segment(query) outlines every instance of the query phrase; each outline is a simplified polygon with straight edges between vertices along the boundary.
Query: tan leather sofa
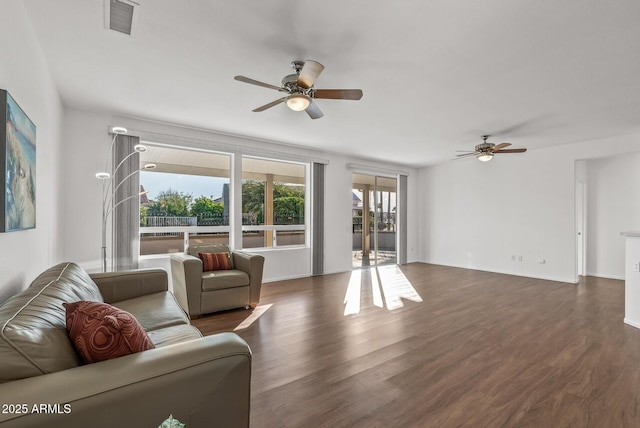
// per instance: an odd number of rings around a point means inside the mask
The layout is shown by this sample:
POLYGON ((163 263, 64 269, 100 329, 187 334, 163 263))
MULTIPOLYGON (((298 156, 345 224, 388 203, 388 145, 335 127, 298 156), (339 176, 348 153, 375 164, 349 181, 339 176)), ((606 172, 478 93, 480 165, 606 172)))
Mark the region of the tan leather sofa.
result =
POLYGON ((258 254, 254 254, 243 251, 230 251, 228 246, 221 244, 212 244, 208 245, 196 245, 188 247, 185 253, 171 254, 171 267, 174 292, 178 301, 185 311, 192 317, 223 310, 245 307, 254 307, 259 303, 264 263, 264 257, 258 254), (207 272, 203 271, 203 264, 197 253, 217 253, 226 252, 231 253, 232 270, 227 270, 207 272))
POLYGON ((73 263, 62 263, 45 271, 25 290, 0 305, 0 416, 0 427, 156 427, 171 414, 190 428, 218 426, 235 427, 249 427, 251 352, 246 342, 232 332, 203 337, 191 323, 168 289, 168 278, 165 270, 155 269, 90 275, 73 263), (132 313, 147 332, 156 348, 142 352, 88 365, 82 364, 66 332, 65 310, 61 303, 81 300, 102 301, 132 313))

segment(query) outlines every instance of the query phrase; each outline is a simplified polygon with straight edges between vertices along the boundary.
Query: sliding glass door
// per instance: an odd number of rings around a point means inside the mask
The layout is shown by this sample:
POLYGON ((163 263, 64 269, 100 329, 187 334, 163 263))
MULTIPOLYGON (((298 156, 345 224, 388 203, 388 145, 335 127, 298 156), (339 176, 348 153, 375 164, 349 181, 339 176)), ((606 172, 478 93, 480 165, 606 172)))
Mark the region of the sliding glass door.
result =
POLYGON ((358 268, 377 265, 396 263, 396 230, 397 184, 396 178, 354 173, 352 180, 352 262, 353 268, 358 268))

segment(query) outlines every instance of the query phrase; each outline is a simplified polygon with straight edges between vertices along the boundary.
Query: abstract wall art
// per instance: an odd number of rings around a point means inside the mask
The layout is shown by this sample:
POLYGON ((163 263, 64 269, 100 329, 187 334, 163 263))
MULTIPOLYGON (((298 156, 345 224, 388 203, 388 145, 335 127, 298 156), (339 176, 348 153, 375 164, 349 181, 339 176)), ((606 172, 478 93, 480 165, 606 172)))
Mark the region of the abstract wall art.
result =
POLYGON ((0 200, 0 232, 6 232, 36 228, 36 127, 26 114, 6 90, 0 90, 0 173, 4 180, 4 184, 0 200))

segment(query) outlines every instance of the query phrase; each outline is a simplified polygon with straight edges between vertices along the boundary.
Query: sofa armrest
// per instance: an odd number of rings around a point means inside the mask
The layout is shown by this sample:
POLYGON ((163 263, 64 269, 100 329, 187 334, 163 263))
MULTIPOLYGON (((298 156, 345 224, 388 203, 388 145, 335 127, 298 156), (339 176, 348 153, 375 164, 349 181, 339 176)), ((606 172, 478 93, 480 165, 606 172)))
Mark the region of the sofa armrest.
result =
POLYGON ((241 270, 248 274, 250 281, 250 306, 255 307, 259 302, 262 282, 264 262, 264 256, 259 254, 244 252, 246 251, 233 251, 233 260, 235 269, 241 270))
POLYGON ((111 303, 168 290, 168 276, 166 270, 154 268, 156 269, 140 269, 116 272, 98 273, 93 273, 89 275, 97 285, 106 303, 111 303))
POLYGON ((202 276, 203 270, 203 266, 202 262, 199 258, 183 253, 173 253, 170 257, 173 291, 179 303, 188 315, 201 315, 201 310, 202 276))
POLYGON ((0 426, 18 428, 52 426, 79 427, 111 427, 115 426, 156 427, 171 414, 190 428, 210 427, 213 420, 217 426, 249 427, 251 352, 246 342, 233 333, 222 333, 101 362, 49 374, 0 384, 0 397, 6 398, 6 403, 25 405, 26 412, 0 413, 0 426))

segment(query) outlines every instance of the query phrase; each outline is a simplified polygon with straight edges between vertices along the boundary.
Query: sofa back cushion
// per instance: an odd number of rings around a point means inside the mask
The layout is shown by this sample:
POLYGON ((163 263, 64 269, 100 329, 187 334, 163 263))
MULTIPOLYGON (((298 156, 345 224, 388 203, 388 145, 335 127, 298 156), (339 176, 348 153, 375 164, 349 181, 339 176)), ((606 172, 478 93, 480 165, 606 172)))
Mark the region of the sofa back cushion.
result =
POLYGON ((193 245, 188 247, 186 253, 199 259, 199 253, 227 253, 229 256, 229 260, 231 265, 229 269, 234 269, 233 260, 231 252, 229 246, 222 244, 205 244, 201 245, 193 245))
POLYGON ((66 326, 66 311, 62 304, 81 300, 99 302, 103 300, 98 287, 83 269, 72 263, 61 263, 45 271, 36 278, 27 289, 7 300, 0 308, 0 383, 54 372, 78 366, 81 362, 68 336, 66 326))

